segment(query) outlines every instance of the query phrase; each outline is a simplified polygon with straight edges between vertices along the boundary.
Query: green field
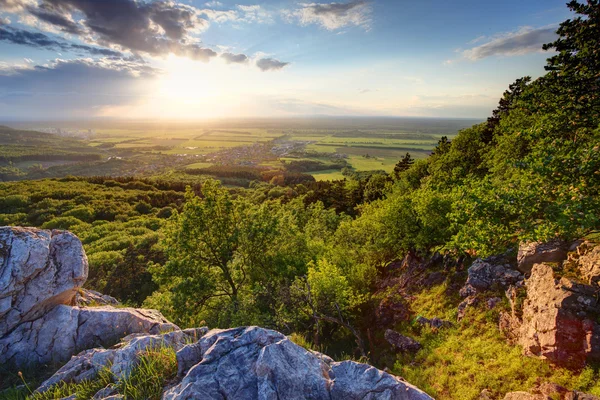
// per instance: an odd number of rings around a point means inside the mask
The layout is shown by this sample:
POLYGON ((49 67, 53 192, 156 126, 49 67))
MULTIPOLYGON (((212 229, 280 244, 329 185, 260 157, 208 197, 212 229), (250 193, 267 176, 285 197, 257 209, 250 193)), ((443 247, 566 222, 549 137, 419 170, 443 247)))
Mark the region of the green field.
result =
MULTIPOLYGON (((369 171, 380 171, 391 172, 398 161, 408 152, 416 159, 426 158, 442 136, 453 138, 460 130, 478 121, 470 120, 394 119, 324 119, 315 120, 222 121, 209 123, 151 122, 75 122, 60 124, 53 123, 30 125, 17 125, 13 128, 33 130, 38 129, 47 131, 49 127, 58 127, 64 130, 94 131, 92 135, 77 139, 78 153, 90 151, 97 154, 103 162, 115 158, 124 161, 119 172, 111 171, 120 175, 151 175, 205 168, 217 165, 246 166, 275 170, 284 168, 282 161, 310 161, 322 166, 299 172, 311 174, 318 180, 342 179, 341 169, 345 166, 356 172, 369 171), (326 168, 334 164, 335 169, 326 168)), ((6 154, 29 154, 28 158, 12 164, 25 171, 35 165, 51 168, 46 176, 58 176, 66 174, 66 169, 52 168, 61 165, 61 160, 53 159, 40 163, 29 155, 35 152, 35 146, 26 147, 21 146, 6 154)), ((68 173, 94 174, 94 168, 82 169, 76 166, 69 169, 68 173)), ((66 138, 56 136, 57 143, 66 143, 66 138)), ((106 170, 101 165, 97 171, 106 170)))

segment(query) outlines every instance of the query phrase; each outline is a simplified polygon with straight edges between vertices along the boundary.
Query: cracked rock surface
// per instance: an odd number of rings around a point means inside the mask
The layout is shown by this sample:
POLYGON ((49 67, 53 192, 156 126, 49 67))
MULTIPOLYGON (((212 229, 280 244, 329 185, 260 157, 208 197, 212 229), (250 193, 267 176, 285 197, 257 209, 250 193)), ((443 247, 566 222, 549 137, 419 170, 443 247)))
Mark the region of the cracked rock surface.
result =
POLYGON ((31 367, 65 362, 74 354, 93 347, 113 345, 123 337, 133 333, 156 333, 179 328, 168 322, 158 311, 126 308, 100 307, 84 308, 73 306, 75 297, 87 279, 88 271, 87 257, 80 241, 74 234, 64 231, 0 226, 0 364, 15 368, 31 367))
POLYGON ((163 400, 190 399, 247 399, 251 400, 284 399, 357 399, 423 400, 432 398, 403 380, 368 365, 350 361, 336 362, 321 354, 308 351, 292 342, 281 333, 257 327, 249 327, 224 330, 212 330, 197 342, 183 347, 177 354, 178 363, 185 373, 181 382, 164 393, 163 400), (190 369, 186 372, 186 368, 181 365, 187 365, 190 369))

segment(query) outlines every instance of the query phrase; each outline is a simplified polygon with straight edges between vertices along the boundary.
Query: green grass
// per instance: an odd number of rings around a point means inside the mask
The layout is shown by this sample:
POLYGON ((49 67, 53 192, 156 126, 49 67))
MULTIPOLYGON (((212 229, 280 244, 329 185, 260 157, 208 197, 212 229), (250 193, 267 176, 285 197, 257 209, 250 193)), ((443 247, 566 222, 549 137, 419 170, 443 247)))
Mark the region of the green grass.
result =
MULTIPOLYGON (((414 357, 399 356, 392 371, 438 399, 469 400, 477 399, 483 389, 488 389, 498 398, 502 398, 507 392, 531 389, 539 379, 597 395, 600 394, 599 372, 589 367, 579 373, 560 368, 556 368, 541 360, 523 356, 521 347, 509 345, 497 326, 498 311, 481 308, 470 308, 462 321, 451 328, 443 329, 437 332, 415 326, 405 326, 402 330, 420 342, 424 347, 414 357)), ((440 285, 417 295, 411 305, 417 314, 430 318, 435 316, 455 321, 457 300, 448 295, 446 285, 440 285)))
POLYGON ((342 171, 331 169, 333 170, 328 170, 318 171, 312 172, 311 175, 318 181, 322 181, 341 180, 345 178, 341 172, 342 171))
POLYGON ((116 380, 109 366, 101 370, 96 378, 78 383, 68 383, 62 382, 52 387, 44 393, 34 393, 27 387, 20 387, 7 390, 0 394, 0 399, 7 400, 52 400, 75 395, 77 400, 87 400, 100 390, 110 385, 127 400, 158 400, 162 397, 163 388, 176 376, 177 370, 176 352, 173 348, 165 346, 159 346, 147 349, 140 354, 137 365, 125 379, 116 380))

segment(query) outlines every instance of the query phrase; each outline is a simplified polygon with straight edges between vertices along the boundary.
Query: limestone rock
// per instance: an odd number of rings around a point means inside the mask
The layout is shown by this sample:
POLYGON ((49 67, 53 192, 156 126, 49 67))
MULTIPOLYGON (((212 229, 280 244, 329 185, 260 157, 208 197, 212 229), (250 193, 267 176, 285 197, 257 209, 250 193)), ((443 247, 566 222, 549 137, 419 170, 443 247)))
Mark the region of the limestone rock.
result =
POLYGON ((565 278, 555 279, 552 268, 545 264, 535 264, 532 270, 531 275, 527 282, 527 298, 524 304, 520 340, 526 354, 542 357, 556 364, 576 369, 581 368, 588 362, 600 360, 600 326, 597 321, 600 314, 600 306, 597 301, 595 288, 587 285, 579 284, 565 278))
POLYGON ((76 294, 74 301, 76 306, 83 307, 96 306, 115 305, 119 304, 118 300, 111 296, 105 295, 96 291, 87 289, 80 289, 76 294))
POLYGON ((578 247, 578 253, 581 253, 578 260, 578 266, 582 276, 586 282, 592 285, 600 285, 600 245, 593 245, 589 243, 585 243, 578 247))
MULTIPOLYGON (((200 398, 209 400, 214 399, 234 399, 263 400, 279 398, 284 399, 392 399, 396 400, 431 399, 427 394, 398 378, 370 366, 349 361, 341 362, 334 362, 327 357, 321 357, 316 353, 308 351, 292 342, 281 333, 256 327, 221 330, 212 330, 195 344, 198 358, 195 365, 187 372, 179 384, 165 392, 163 399, 167 400, 200 398)), ((189 348, 184 348, 178 352, 178 363, 184 354, 188 363, 193 362, 189 357, 192 353, 189 348)))
POLYGON ((391 329, 387 329, 384 335, 385 338, 393 347, 402 352, 415 352, 421 349, 421 344, 415 340, 409 337, 403 335, 391 329))
POLYGON ((9 334, 4 337, 0 338, 0 364, 21 368, 31 366, 65 362, 73 355, 83 350, 101 346, 105 347, 115 344, 122 338, 133 333, 148 333, 157 334, 163 331, 178 329, 176 325, 169 323, 158 311, 127 308, 100 307, 83 308, 58 305, 42 317, 30 322, 22 323, 9 334))
MULTIPOLYGON (((203 334, 207 332, 207 328, 197 328, 199 329, 178 330, 162 334, 153 335, 135 334, 124 338, 121 344, 110 349, 92 349, 84 351, 73 357, 51 377, 43 383, 36 391, 44 392, 59 382, 76 383, 96 378, 102 369, 110 367, 111 374, 116 379, 126 377, 137 364, 139 355, 145 350, 162 346, 167 346, 178 350, 185 346, 188 342, 197 341, 203 334)), ((106 393, 98 399, 109 395, 106 393)))
POLYGON ((0 227, 0 338, 22 323, 35 320, 43 315, 58 304, 70 304, 75 294, 87 279, 88 269, 88 261, 80 241, 76 236, 68 232, 53 230, 43 230, 32 228, 0 227))
POLYGON ((464 287, 460 291, 461 297, 468 297, 488 290, 497 285, 504 289, 521 281, 523 277, 521 273, 513 268, 503 257, 492 257, 485 259, 476 259, 468 270, 468 277, 464 287))
POLYGON ((522 243, 519 247, 517 258, 518 263, 517 267, 522 273, 526 274, 530 272, 534 264, 541 263, 556 263, 564 261, 567 258, 568 246, 565 242, 558 240, 554 240, 546 243, 534 242, 522 243))

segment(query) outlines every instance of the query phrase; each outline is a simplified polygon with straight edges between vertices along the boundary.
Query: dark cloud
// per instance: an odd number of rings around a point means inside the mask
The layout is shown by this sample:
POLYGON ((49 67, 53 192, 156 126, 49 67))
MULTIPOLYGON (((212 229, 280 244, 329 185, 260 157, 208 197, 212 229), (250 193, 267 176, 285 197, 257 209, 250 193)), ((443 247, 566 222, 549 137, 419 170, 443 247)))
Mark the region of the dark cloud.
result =
POLYGON ((122 59, 115 61, 104 59, 96 60, 80 59, 67 61, 57 60, 53 64, 31 68, 16 67, 10 70, 0 71, 0 101, 1 117, 22 118, 66 118, 91 115, 102 106, 116 106, 129 104, 142 99, 147 95, 147 87, 157 72, 145 65, 122 59))
POLYGON ((54 39, 42 33, 18 29, 7 26, 0 26, 0 41, 32 47, 38 48, 42 48, 59 51, 65 51, 84 52, 92 55, 96 55, 118 57, 122 57, 122 53, 113 50, 83 45, 73 44, 60 40, 54 39))
POLYGON ((221 54, 221 57, 228 63, 244 63, 248 61, 248 57, 244 54, 237 54, 229 53, 230 52, 221 54))
POLYGON ((44 22, 51 24, 67 32, 85 35, 105 46, 118 46, 129 51, 147 53, 153 55, 165 55, 171 53, 204 61, 216 55, 214 51, 204 48, 190 38, 191 34, 198 32, 207 26, 207 21, 199 17, 196 9, 190 6, 162 0, 150 2, 127 0, 43 0, 39 6, 27 8, 30 13, 44 22), (74 15, 81 18, 75 23, 74 15))
POLYGON ((67 13, 61 12, 50 5, 44 3, 38 7, 31 6, 27 8, 29 12, 40 20, 60 28, 64 32, 78 35, 83 34, 82 28, 70 18, 69 18, 67 13))
POLYGON ((542 45, 546 43, 556 40, 556 27, 545 27, 536 29, 524 28, 518 31, 495 38, 485 43, 462 52, 463 56, 471 60, 477 60, 496 55, 505 56, 510 56, 521 55, 534 52, 542 51, 542 45))
POLYGON ((289 62, 282 62, 278 60, 271 58, 261 58, 263 59, 259 59, 256 63, 257 67, 263 71, 275 70, 279 70, 283 68, 288 65, 289 65, 289 62))
POLYGON ((354 0, 349 2, 341 3, 334 2, 330 3, 307 3, 301 5, 303 6, 292 13, 299 19, 302 24, 318 24, 329 30, 333 30, 352 25, 370 29, 371 19, 371 9, 370 2, 363 0, 354 0))

